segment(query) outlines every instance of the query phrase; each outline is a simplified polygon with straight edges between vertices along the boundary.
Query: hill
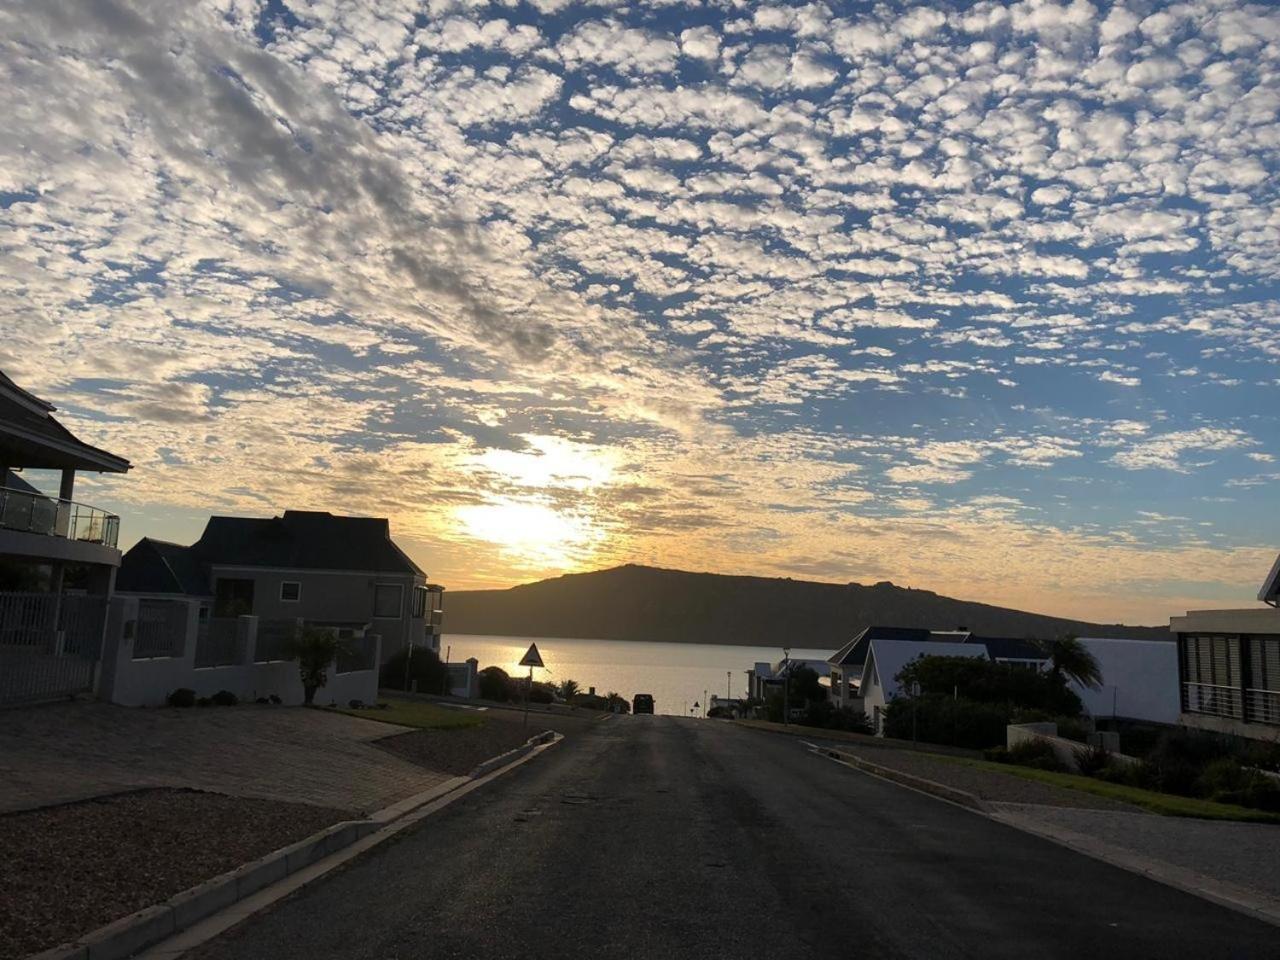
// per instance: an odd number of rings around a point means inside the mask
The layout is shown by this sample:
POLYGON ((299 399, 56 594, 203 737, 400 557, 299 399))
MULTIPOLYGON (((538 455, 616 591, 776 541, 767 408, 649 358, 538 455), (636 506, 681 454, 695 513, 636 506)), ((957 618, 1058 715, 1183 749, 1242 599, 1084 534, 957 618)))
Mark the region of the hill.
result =
POLYGON ((444 630, 450 633, 652 641, 701 642, 782 647, 836 648, 869 624, 948 629, 962 626, 982 635, 1048 638, 1067 633, 1140 639, 1170 639, 1168 628, 1097 624, 1070 620, 945 597, 931 591, 898 587, 887 581, 870 586, 688 572, 631 565, 589 573, 572 574, 501 590, 458 591, 446 593, 444 630))

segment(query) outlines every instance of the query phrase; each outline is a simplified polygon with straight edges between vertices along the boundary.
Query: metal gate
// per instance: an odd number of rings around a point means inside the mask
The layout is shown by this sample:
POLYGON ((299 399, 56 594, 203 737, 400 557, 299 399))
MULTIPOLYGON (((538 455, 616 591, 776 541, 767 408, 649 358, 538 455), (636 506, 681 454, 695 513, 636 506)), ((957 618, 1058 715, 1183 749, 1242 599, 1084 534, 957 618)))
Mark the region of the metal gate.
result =
POLYGON ((48 698, 92 691, 96 664, 101 656, 107 600, 101 596, 37 593, 0 592, 0 704, 48 698))

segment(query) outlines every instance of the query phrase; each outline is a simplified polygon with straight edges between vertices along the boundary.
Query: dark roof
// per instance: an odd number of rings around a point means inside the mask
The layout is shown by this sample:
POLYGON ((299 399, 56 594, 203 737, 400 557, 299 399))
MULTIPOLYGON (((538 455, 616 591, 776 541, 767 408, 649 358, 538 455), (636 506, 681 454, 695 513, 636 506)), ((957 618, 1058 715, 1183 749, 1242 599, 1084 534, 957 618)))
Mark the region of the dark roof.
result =
POLYGON ((40 496, 44 496, 43 493, 20 476, 12 471, 0 471, 0 487, 2 487, 24 493, 40 496))
POLYGON ((0 371, 0 460, 10 466, 46 469, 76 469, 103 472, 126 472, 131 466, 126 459, 80 441, 51 415, 55 407, 18 386, 7 376, 0 371))
POLYGON ((401 573, 426 574, 390 539, 389 522, 383 518, 341 517, 324 512, 286 511, 282 517, 267 518, 211 517, 200 539, 190 547, 144 538, 124 555, 117 577, 116 589, 127 593, 180 593, 193 596, 210 596, 209 565, 401 573))
POLYGON ((116 591, 140 593, 183 594, 190 596, 208 596, 212 594, 207 577, 193 548, 144 537, 124 554, 116 579, 116 591))
POLYGON ((1259 600, 1275 605, 1280 605, 1280 556, 1278 556, 1265 581, 1258 595, 1259 600))
POLYGON ((1002 637, 989 637, 971 636, 964 642, 985 644, 992 660, 1008 659, 1025 660, 1045 660, 1049 658, 1038 645, 1026 639, 1002 637))
POLYGON ((335 516, 327 512, 285 511, 283 516, 266 519, 212 516, 201 537, 193 546, 202 562, 212 564, 300 569, 355 570, 426 575, 391 539, 388 519, 335 516))
POLYGON ((843 647, 829 658, 828 662, 835 666, 848 665, 861 665, 865 662, 868 649, 872 640, 901 640, 925 642, 931 640, 931 631, 926 628, 909 628, 878 626, 869 626, 860 632, 843 647))

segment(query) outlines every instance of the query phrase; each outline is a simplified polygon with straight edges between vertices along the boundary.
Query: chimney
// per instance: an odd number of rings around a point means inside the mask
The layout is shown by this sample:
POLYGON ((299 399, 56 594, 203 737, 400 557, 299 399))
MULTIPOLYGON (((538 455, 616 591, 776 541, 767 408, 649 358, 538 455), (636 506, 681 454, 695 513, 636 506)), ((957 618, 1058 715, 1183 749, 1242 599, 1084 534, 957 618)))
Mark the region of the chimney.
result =
POLYGON ((594 697, 596 694, 596 689, 594 686, 590 686, 588 691, 589 695, 594 697))

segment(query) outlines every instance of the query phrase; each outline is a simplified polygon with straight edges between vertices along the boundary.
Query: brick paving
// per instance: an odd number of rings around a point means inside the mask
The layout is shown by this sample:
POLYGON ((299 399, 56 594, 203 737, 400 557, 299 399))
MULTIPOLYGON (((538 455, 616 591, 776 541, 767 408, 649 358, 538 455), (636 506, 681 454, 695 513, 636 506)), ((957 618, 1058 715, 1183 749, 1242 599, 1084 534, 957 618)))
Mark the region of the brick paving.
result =
POLYGON ((325 711, 296 707, 245 705, 231 707, 135 709, 94 702, 69 702, 0 710, 0 814, 146 787, 184 787, 239 796, 288 801, 368 813, 450 779, 450 774, 423 768, 376 746, 372 741, 404 732, 406 728, 325 711))

